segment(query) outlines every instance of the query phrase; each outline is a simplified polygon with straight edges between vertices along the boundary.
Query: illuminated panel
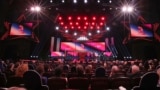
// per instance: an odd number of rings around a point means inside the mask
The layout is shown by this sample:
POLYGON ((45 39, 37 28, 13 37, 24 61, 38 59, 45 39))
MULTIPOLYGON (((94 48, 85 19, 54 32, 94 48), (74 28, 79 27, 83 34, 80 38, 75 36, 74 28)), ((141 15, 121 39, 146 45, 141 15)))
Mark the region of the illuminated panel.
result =
POLYGON ((75 48, 75 44, 70 42, 61 42, 61 50, 64 51, 75 51, 76 49, 75 48))
POLYGON ((78 52, 74 52, 71 51, 67 52, 67 55, 72 56, 77 56, 78 54, 78 52))
POLYGON ((88 45, 89 47, 93 47, 92 48, 97 50, 100 51, 105 51, 105 43, 103 42, 89 42, 84 44, 88 45))
POLYGON ((102 53, 106 56, 110 56, 108 57, 112 56, 112 52, 106 52, 102 53))
POLYGON ((10 31, 10 35, 18 35, 16 36, 21 35, 27 36, 32 35, 32 30, 31 29, 33 24, 31 23, 17 24, 19 23, 12 23, 10 31))
POLYGON ((67 42, 61 42, 61 50, 64 51, 85 51, 85 49, 83 45, 79 43, 67 42))
POLYGON ((61 51, 65 51, 63 52, 67 51, 71 51, 84 52, 101 52, 105 51, 105 42, 88 42, 84 43, 76 42, 61 42, 61 51))
POLYGON ((68 27, 68 29, 73 29, 71 30, 78 29, 76 30, 89 29, 91 27, 93 27, 93 29, 97 29, 96 25, 98 25, 100 30, 101 29, 105 26, 106 21, 106 17, 102 16, 89 16, 89 15, 75 16, 77 15, 73 16, 68 15, 70 16, 61 16, 61 14, 58 18, 58 22, 61 27, 62 25, 63 30, 65 27, 68 27), (63 23, 66 22, 68 23, 63 23))
POLYGON ((132 37, 153 37, 152 25, 150 24, 144 24, 138 25, 134 24, 130 24, 131 36, 132 37))
POLYGON ((53 57, 60 57, 65 55, 61 52, 52 52, 51 55, 53 57))

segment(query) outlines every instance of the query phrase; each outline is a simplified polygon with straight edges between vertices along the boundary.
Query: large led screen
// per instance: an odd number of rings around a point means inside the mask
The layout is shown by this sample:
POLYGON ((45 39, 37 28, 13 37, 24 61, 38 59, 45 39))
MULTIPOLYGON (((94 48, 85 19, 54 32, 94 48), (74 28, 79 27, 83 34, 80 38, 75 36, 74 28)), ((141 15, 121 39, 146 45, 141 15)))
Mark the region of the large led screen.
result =
POLYGON ((131 32, 130 30, 131 34, 131 37, 140 37, 138 38, 145 37, 153 37, 153 35, 152 24, 144 24, 138 25, 134 24, 130 24, 130 28, 131 32))
POLYGON ((83 43, 79 42, 61 42, 60 49, 60 50, 65 52, 65 51, 69 52, 68 51, 83 52, 101 52, 105 51, 105 42, 87 42, 83 43))
POLYGON ((32 28, 31 30, 33 23, 27 23, 21 24, 17 23, 13 23, 11 24, 10 35, 13 36, 28 36, 32 35, 32 28))
POLYGON ((51 51, 51 56, 54 57, 60 57, 64 56, 64 53, 63 52, 53 51, 52 53, 51 51))

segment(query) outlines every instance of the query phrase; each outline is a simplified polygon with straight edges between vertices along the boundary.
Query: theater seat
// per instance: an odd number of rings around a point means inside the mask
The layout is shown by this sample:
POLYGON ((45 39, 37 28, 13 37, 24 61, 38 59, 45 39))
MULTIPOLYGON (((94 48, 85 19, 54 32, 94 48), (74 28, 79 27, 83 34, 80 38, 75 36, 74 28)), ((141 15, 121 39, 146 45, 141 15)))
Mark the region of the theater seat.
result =
POLYGON ((120 87, 118 86, 123 86, 124 87, 128 90, 132 89, 131 88, 131 79, 127 77, 119 77, 115 78, 112 78, 111 81, 111 89, 118 89, 120 87))
POLYGON ((48 77, 48 82, 49 90, 55 90, 66 89, 67 83, 67 78, 65 77, 50 77, 49 79, 48 77))
POLYGON ((102 78, 98 77, 96 78, 95 76, 95 78, 91 78, 91 90, 100 90, 109 89, 110 88, 110 84, 109 86, 110 82, 109 79, 104 77, 100 77, 102 78))
POLYGON ((68 81, 68 88, 71 89, 77 89, 84 90, 88 90, 89 84, 89 79, 84 77, 71 77, 73 78, 69 78, 68 81))

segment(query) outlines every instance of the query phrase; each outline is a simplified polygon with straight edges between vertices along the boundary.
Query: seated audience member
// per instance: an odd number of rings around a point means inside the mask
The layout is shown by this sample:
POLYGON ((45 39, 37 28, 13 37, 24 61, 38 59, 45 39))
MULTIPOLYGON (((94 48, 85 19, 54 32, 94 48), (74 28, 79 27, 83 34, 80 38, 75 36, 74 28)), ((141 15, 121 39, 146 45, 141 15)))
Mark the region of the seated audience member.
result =
POLYGON ((49 90, 48 86, 47 85, 43 85, 42 82, 42 77, 41 76, 37 71, 33 70, 28 70, 30 71, 26 71, 23 76, 24 82, 24 87, 28 90, 49 90))
POLYGON ((28 72, 28 64, 21 64, 16 68, 15 75, 10 77, 9 76, 7 83, 7 87, 16 86, 20 86, 18 85, 23 84, 23 75, 27 70, 28 72))
POLYGON ((62 72, 63 75, 61 75, 67 77, 69 72, 69 65, 64 65, 62 71, 62 72))
POLYGON ((0 87, 6 87, 7 79, 5 73, 2 73, 0 68, 0 87))
POLYGON ((35 70, 35 69, 34 65, 30 64, 28 64, 29 71, 30 70, 35 70))
POLYGON ((55 68, 54 75, 56 77, 61 77, 63 72, 62 69, 63 68, 60 68, 59 66, 55 68))
POLYGON ((84 70, 83 66, 79 64, 79 65, 76 66, 77 76, 80 77, 84 77, 84 70))
POLYGON ((104 68, 102 67, 98 67, 95 72, 95 77, 105 77, 106 76, 106 72, 104 68))
POLYGON ((93 70, 92 65, 87 65, 85 68, 85 73, 92 73, 93 70))
POLYGON ((3 73, 5 73, 7 78, 9 78, 9 77, 14 75, 15 73, 15 69, 14 68, 15 64, 13 63, 9 63, 7 67, 6 68, 5 72, 3 73))
POLYGON ((136 78, 141 76, 140 70, 138 66, 136 65, 132 65, 131 68, 131 72, 126 74, 128 75, 127 76, 131 78, 136 78))
POLYGON ((159 78, 157 86, 160 86, 160 65, 156 67, 156 72, 159 76, 159 78))
POLYGON ((77 72, 76 67, 74 64, 72 67, 71 65, 70 71, 67 76, 68 78, 72 77, 76 77, 77 76, 77 72))
POLYGON ((118 75, 119 71, 119 67, 117 65, 113 65, 111 69, 111 71, 109 75, 109 77, 113 78, 118 77, 120 77, 118 75))
POLYGON ((141 79, 139 85, 140 86, 135 86, 131 89, 134 90, 160 90, 160 87, 157 86, 159 78, 158 74, 154 72, 149 72, 145 74, 144 74, 141 79))
POLYGON ((44 71, 45 73, 44 69, 44 65, 43 64, 39 64, 36 68, 36 71, 41 75, 42 79, 42 83, 45 85, 47 85, 47 81, 48 83, 47 78, 48 77, 43 76, 44 71))
POLYGON ((71 68, 71 72, 69 73, 77 73, 76 66, 72 66, 71 68))

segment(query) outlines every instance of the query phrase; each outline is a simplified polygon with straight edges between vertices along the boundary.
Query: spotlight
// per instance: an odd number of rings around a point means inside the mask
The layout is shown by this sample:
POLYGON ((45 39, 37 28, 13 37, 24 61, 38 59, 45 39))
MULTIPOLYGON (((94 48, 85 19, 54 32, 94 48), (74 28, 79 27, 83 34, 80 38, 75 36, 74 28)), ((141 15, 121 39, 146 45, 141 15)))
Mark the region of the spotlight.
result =
POLYGON ((97 33, 100 33, 100 30, 97 30, 97 33))
POLYGON ((88 0, 84 0, 84 3, 88 3, 88 0))
POLYGON ((62 0, 62 3, 66 2, 64 1, 66 0, 62 0))
POLYGON ((97 3, 100 3, 100 0, 97 0, 97 3))
POLYGON ((50 0, 50 4, 51 3, 54 1, 50 0))
POLYGON ((59 30, 59 27, 57 26, 54 28, 57 30, 59 30))
POLYGON ((88 35, 91 36, 92 35, 89 31, 88 35))
POLYGON ((68 33, 68 30, 65 30, 65 33, 68 33))
POLYGON ((77 34, 78 33, 74 32, 74 36, 77 36, 77 34))
POLYGON ((73 3, 77 3, 77 0, 73 0, 73 3))
POLYGON ((106 27, 106 30, 109 31, 111 29, 108 27, 106 27))
POLYGON ((133 11, 133 7, 128 5, 127 6, 123 6, 121 9, 123 13, 124 12, 129 13, 133 11))
POLYGON ((29 9, 33 12, 40 12, 41 11, 41 7, 39 6, 34 6, 29 9))

